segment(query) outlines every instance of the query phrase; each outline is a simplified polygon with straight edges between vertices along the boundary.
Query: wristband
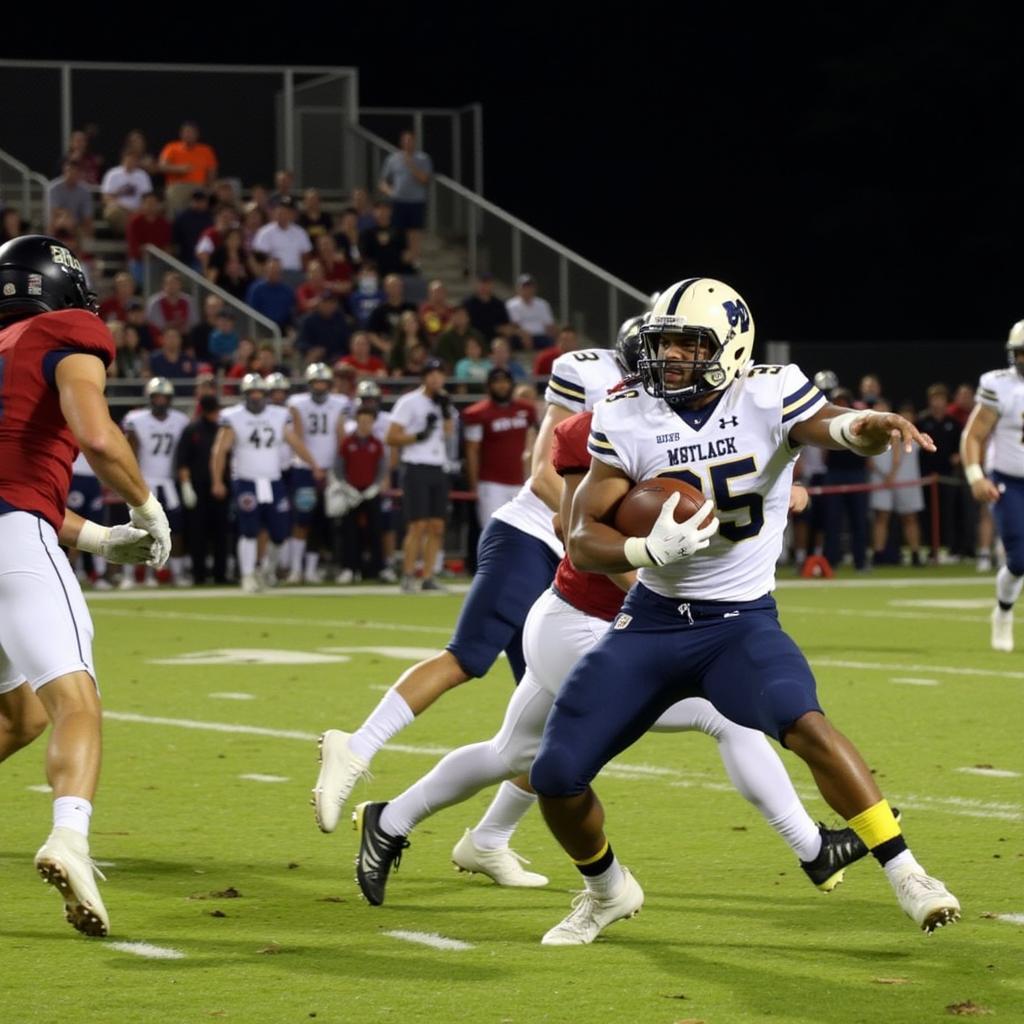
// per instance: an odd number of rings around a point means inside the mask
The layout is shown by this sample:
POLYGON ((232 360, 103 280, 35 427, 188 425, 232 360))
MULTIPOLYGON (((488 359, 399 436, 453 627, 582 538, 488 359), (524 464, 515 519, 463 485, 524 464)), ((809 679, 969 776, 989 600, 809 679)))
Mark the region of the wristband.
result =
POLYGON ((110 529, 89 520, 84 520, 75 545, 78 550, 90 553, 99 553, 110 534, 110 529))
POLYGON ((646 546, 646 537, 630 537, 625 540, 624 549, 624 557, 634 568, 654 568, 657 564, 651 556, 646 546))
POLYGON ((843 413, 830 419, 828 423, 828 431, 832 440, 846 449, 862 454, 867 450, 873 450, 875 446, 872 442, 864 442, 853 436, 850 432, 850 428, 855 421, 865 415, 870 415, 870 413, 856 412, 843 413))
POLYGON ((972 486, 978 481, 985 478, 984 472, 980 464, 975 463, 966 466, 964 470, 965 478, 968 484, 972 486))

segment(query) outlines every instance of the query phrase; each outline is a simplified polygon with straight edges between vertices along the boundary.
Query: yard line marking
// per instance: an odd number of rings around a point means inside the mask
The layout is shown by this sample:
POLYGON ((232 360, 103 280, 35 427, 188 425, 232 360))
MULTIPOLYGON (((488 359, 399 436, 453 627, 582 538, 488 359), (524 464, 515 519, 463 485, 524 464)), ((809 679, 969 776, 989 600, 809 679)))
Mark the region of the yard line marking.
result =
POLYGON ((827 667, 846 668, 885 671, 889 672, 902 670, 961 676, 991 677, 1018 680, 1024 679, 1024 671, 988 670, 963 667, 955 667, 913 663, 908 664, 859 661, 840 659, 812 657, 808 659, 812 665, 827 667))
MULTIPOLYGON (((105 592, 90 592, 87 597, 88 601, 104 602, 136 601, 155 602, 175 600, 203 600, 244 597, 253 601, 237 587, 220 587, 216 588, 193 588, 184 593, 179 589, 157 589, 137 591, 126 593, 117 591, 105 592)), ((394 586, 380 585, 374 586, 315 587, 275 587, 265 593, 265 597, 342 598, 358 598, 368 596, 398 596, 399 590, 394 586)), ((447 582, 446 587, 451 594, 462 594, 468 591, 470 584, 466 582, 447 582)))
POLYGON ((475 945, 459 940, 446 938, 435 933, 428 933, 415 931, 397 930, 382 932, 383 935, 401 940, 424 945, 437 949, 449 951, 457 951, 473 949, 475 945))
POLYGON ((254 694, 242 692, 215 692, 208 694, 209 699, 217 699, 239 701, 246 701, 256 699, 254 694))
POLYGON ((116 862, 104 860, 96 860, 93 862, 97 867, 110 869, 112 868, 116 868, 117 866, 116 862))
POLYGON ((52 793, 53 791, 51 786, 47 784, 39 784, 35 785, 30 785, 26 787, 27 791, 46 794, 52 793))
MULTIPOLYGON (((1024 806, 1016 803, 991 802, 955 797, 935 797, 889 794, 889 800, 907 808, 932 811, 967 817, 992 818, 1013 821, 1024 820, 1024 806)), ((314 741, 319 734, 254 726, 149 716, 104 710, 104 718, 131 723, 161 725, 207 731, 300 740, 306 742, 314 741)), ((665 780, 669 785, 690 788, 695 787, 720 792, 733 791, 728 784, 706 780, 701 772, 689 772, 644 764, 631 764, 613 761, 604 770, 607 774, 651 781, 665 780)), ((399 744, 386 744, 383 750, 414 755, 441 756, 449 753, 451 748, 436 746, 418 746, 399 744)), ((797 791, 805 799, 817 796, 816 791, 797 791)))
POLYGON ((1001 778, 1021 778, 1021 773, 1016 771, 977 767, 960 767, 955 770, 960 773, 986 777, 1001 778))
POLYGON ((987 616, 953 615, 942 615, 885 609, 837 609, 815 606, 792 605, 784 601, 780 606, 780 611, 784 614, 815 614, 845 617, 878 619, 960 623, 986 623, 990 621, 987 616))
POLYGON ((979 609, 990 610, 993 603, 991 598, 981 598, 977 599, 913 599, 891 600, 887 603, 892 606, 902 607, 925 608, 979 610, 979 609))
POLYGON ((103 947, 110 949, 150 959, 179 960, 185 958, 185 953, 172 948, 161 947, 145 942, 106 942, 103 947))
POLYGON ((889 681, 896 684, 914 685, 917 686, 936 686, 940 685, 938 680, 916 677, 893 677, 889 681))
POLYGON ((820 588, 835 589, 895 589, 941 587, 985 586, 992 587, 992 577, 979 578, 976 576, 923 578, 910 576, 884 579, 833 579, 829 580, 817 579, 785 579, 776 581, 776 589, 816 589, 820 588))
POLYGON ((1024 913, 1007 913, 1003 914, 997 914, 993 915, 995 919, 1006 922, 1019 925, 1024 925, 1024 913))
POLYGON ((280 783, 290 781, 289 777, 256 773, 240 774, 239 779, 265 783, 280 783))

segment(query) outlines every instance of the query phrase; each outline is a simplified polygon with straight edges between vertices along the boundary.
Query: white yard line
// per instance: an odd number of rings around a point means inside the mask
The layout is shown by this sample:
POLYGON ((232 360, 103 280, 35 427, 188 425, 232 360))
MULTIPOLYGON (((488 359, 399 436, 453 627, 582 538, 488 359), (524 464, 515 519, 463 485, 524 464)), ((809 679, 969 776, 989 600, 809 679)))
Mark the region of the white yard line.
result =
POLYGON ((448 951, 456 951, 469 950, 475 948, 472 944, 459 940, 446 938, 435 933, 428 933, 415 931, 391 930, 382 933, 383 935, 405 941, 425 945, 436 949, 448 951))
POLYGON ((238 701, 247 701, 256 699, 255 695, 243 692, 215 692, 208 694, 209 698, 214 699, 238 701))
POLYGON ((1003 914, 994 914, 995 919, 1009 923, 1020 925, 1024 925, 1024 913, 1003 913, 1003 914))
MULTIPOLYGON (((230 598, 244 598, 257 607, 260 599, 264 597, 343 598, 359 598, 369 596, 391 596, 404 602, 409 600, 408 595, 402 595, 396 586, 378 585, 336 587, 332 586, 298 587, 284 586, 273 588, 260 595, 246 595, 237 587, 194 588, 187 590, 172 588, 160 588, 144 590, 99 592, 89 591, 86 595, 88 602, 115 603, 129 601, 157 602, 175 600, 204 600, 230 598)), ((465 594, 471 584, 467 582, 445 582, 446 590, 453 595, 465 594)), ((445 596, 438 594, 426 596, 445 596)))
POLYGON ((940 685, 939 681, 932 679, 916 677, 893 677, 890 682, 897 684, 920 686, 936 686, 940 685))
POLYGON ((185 953, 172 948, 161 947, 145 942, 118 942, 105 942, 102 947, 150 959, 179 960, 185 958, 185 953))
POLYGON ((1000 778, 1020 778, 1022 773, 1015 771, 990 768, 974 767, 962 767, 955 770, 960 773, 985 777, 1000 778))
POLYGON ((921 621, 937 623, 989 623, 989 616, 955 615, 950 614, 944 615, 931 613, 896 610, 888 607, 881 609, 856 609, 815 606, 797 605, 785 601, 780 604, 780 611, 783 616, 817 614, 831 617, 921 621))
MULTIPOLYGON (((1013 821, 1024 820, 1024 806, 1016 803, 988 802, 967 798, 888 794, 892 803, 910 809, 930 811, 966 817, 992 818, 1013 821)), ((255 726, 160 717, 110 711, 104 711, 104 717, 112 720, 138 724, 149 724, 234 734, 253 735, 310 742, 317 738, 316 734, 292 730, 284 730, 255 726)), ((631 764, 614 761, 604 770, 610 777, 627 778, 648 781, 663 781, 672 786, 695 787, 720 792, 732 790, 728 784, 704 780, 699 773, 689 773, 649 764, 631 764)), ((426 756, 441 756, 448 753, 450 748, 434 746, 416 746, 400 744, 387 744, 384 749, 392 752, 426 756)), ((812 797, 813 793, 806 791, 805 796, 812 797)))
POLYGON ((290 781, 289 777, 256 773, 239 774, 239 779, 264 783, 281 783, 290 781))
POLYGON ((778 580, 776 584, 777 589, 899 589, 935 587, 993 586, 993 577, 966 576, 962 577, 929 577, 911 576, 882 579, 833 579, 829 580, 817 579, 788 579, 778 580))
POLYGON ((942 666, 930 664, 874 662, 827 658, 809 658, 810 663, 817 666, 891 672, 901 670, 960 676, 967 676, 1001 678, 1017 680, 1024 679, 1024 671, 991 670, 963 667, 942 666))

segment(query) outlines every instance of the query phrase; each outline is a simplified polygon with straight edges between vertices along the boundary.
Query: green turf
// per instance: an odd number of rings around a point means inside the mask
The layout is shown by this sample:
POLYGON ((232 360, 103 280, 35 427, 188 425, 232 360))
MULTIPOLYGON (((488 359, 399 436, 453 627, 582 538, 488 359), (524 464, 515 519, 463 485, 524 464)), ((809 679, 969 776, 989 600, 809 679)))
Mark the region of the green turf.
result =
MULTIPOLYGON (((644 912, 585 949, 542 949, 538 937, 565 914, 578 878, 532 812, 514 844, 553 880, 549 889, 514 892, 454 872, 448 859, 452 845, 488 802, 485 793, 421 826, 381 909, 362 904, 353 881, 354 836, 345 823, 330 837, 317 832, 307 800, 315 774, 315 745, 299 738, 221 733, 117 719, 107 722, 104 774, 93 823, 93 855, 112 863, 104 890, 116 941, 145 941, 184 952, 176 962, 140 959, 77 935, 60 919, 59 900, 32 872, 32 854, 49 829, 49 797, 26 788, 43 782, 41 743, 4 764, 5 808, 0 863, 1 1022, 300 1022, 632 1022, 921 1022, 948 1019, 947 1006, 972 1001, 1000 1020, 1024 1020, 1024 927, 985 915, 1024 913, 1023 779, 964 774, 956 769, 980 765, 1022 772, 1021 733, 1024 657, 988 651, 987 606, 992 587, 925 574, 939 586, 821 585, 780 590, 783 620, 815 665, 823 705, 871 762, 887 794, 904 808, 906 835, 924 865, 947 882, 963 903, 963 921, 927 939, 897 908, 881 871, 871 861, 852 867, 843 886, 827 898, 810 887, 787 849, 743 800, 727 790, 713 742, 699 735, 648 737, 620 759, 625 766, 653 766, 662 772, 619 771, 599 781, 613 844, 647 890, 644 912), (435 933, 474 945, 470 950, 439 951, 384 935, 392 929, 435 933), (906 601, 977 601, 967 608, 906 605, 906 601), (285 777, 279 784, 242 780, 248 772, 285 777), (893 677, 937 680, 933 686, 891 682, 893 677), (233 887, 239 898, 212 896, 233 887)), ((318 652, 338 647, 435 648, 444 644, 459 606, 459 597, 146 597, 93 601, 104 703, 109 712, 317 733, 326 726, 354 726, 416 654, 358 653, 342 664, 162 665, 152 661, 225 648, 318 652), (213 698, 216 692, 249 692, 248 701, 213 698)), ((487 680, 463 687, 414 724, 397 742, 418 748, 446 748, 493 734, 510 690, 510 672, 502 662, 487 680)), ((436 754, 384 751, 374 763, 375 780, 356 796, 387 799, 434 764, 436 754)), ((832 820, 801 765, 783 754, 812 814, 832 820)))

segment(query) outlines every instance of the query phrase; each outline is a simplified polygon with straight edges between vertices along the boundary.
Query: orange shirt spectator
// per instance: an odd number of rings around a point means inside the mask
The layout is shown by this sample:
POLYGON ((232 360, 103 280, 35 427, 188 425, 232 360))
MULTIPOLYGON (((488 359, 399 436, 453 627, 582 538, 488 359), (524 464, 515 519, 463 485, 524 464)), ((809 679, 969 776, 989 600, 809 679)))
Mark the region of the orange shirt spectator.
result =
POLYGON ((166 184, 190 183, 205 186, 216 176, 218 161, 213 149, 207 144, 198 142, 190 143, 180 138, 165 145, 159 156, 159 163, 184 169, 176 172, 166 171, 166 184))

